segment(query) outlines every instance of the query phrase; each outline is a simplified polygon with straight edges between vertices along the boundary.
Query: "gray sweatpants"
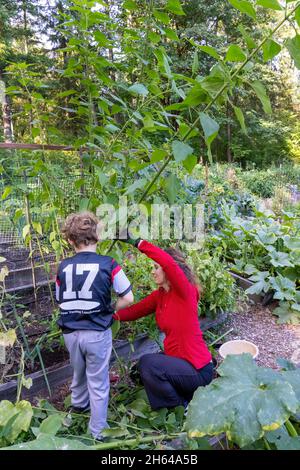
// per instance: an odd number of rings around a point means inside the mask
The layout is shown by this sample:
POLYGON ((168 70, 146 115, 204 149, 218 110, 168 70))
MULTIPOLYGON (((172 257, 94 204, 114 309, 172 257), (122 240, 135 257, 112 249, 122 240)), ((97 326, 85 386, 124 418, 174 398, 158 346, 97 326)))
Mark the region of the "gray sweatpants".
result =
POLYGON ((64 334, 64 340, 67 348, 70 354, 70 361, 74 371, 71 387, 71 402, 74 407, 85 408, 90 404, 91 414, 89 425, 89 430, 96 439, 101 433, 102 429, 108 427, 107 420, 107 411, 108 405, 110 384, 109 377, 109 363, 112 347, 112 333, 110 329, 104 331, 86 330, 78 330, 68 334, 64 334))

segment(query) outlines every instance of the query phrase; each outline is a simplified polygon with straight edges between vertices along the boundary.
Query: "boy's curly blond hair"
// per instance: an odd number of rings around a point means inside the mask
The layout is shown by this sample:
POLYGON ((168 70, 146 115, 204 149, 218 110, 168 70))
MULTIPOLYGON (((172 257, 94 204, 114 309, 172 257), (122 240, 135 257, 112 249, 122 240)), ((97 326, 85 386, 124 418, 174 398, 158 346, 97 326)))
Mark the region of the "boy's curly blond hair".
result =
POLYGON ((62 233, 63 237, 67 240, 71 240, 77 248, 81 245, 86 245, 95 244, 99 241, 98 231, 99 221, 93 213, 88 211, 83 212, 75 213, 70 214, 66 219, 63 225, 62 229, 62 233))

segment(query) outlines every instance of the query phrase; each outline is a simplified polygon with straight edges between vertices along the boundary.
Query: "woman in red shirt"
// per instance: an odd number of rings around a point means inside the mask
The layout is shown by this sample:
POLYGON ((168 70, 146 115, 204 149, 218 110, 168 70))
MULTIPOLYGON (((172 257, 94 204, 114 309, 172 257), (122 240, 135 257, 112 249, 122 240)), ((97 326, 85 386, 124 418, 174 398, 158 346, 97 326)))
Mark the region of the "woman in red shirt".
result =
POLYGON ((159 329, 165 333, 164 348, 164 353, 148 354, 141 357, 138 367, 151 406, 153 410, 165 407, 170 408, 181 405, 186 406, 191 399, 195 390, 200 386, 208 385, 213 377, 213 367, 211 355, 202 336, 199 323, 197 305, 200 297, 195 277, 179 251, 171 248, 165 251, 144 240, 139 239, 134 241, 128 237, 127 242, 133 244, 143 253, 154 261, 153 275, 158 289, 136 304, 120 310, 114 314, 114 318, 121 321, 132 321, 155 312, 156 320, 159 329))

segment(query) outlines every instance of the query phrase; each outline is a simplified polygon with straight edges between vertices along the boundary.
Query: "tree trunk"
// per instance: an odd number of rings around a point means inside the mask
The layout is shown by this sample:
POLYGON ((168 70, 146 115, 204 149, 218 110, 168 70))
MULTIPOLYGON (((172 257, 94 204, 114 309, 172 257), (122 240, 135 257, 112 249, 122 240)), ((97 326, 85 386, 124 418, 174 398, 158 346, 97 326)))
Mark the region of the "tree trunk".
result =
POLYGON ((27 32, 28 26, 27 13, 27 9, 26 2, 27 1, 23 0, 23 14, 24 30, 25 34, 24 38, 25 44, 25 53, 27 56, 28 52, 28 41, 27 32))
POLYGON ((5 90, 5 83, 2 76, 2 71, 0 71, 0 95, 2 108, 3 130, 4 141, 10 143, 14 142, 13 141, 13 130, 11 114, 11 106, 9 97, 6 95, 5 90))

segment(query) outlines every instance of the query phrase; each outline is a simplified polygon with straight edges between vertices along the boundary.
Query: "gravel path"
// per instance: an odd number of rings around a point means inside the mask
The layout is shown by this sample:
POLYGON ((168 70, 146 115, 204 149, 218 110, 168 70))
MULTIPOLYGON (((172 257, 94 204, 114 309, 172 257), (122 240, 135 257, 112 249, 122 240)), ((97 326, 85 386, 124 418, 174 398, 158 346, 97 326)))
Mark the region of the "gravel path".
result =
POLYGON ((227 341, 235 339, 243 339, 248 340, 256 344, 259 349, 259 354, 257 360, 257 364, 263 366, 270 367, 276 369, 280 368, 275 360, 280 357, 290 360, 300 365, 300 326, 281 324, 276 323, 277 317, 272 315, 272 311, 275 306, 264 307, 258 304, 244 303, 240 307, 238 312, 230 314, 224 325, 223 323, 221 334, 232 328, 233 330, 222 341, 227 341))

